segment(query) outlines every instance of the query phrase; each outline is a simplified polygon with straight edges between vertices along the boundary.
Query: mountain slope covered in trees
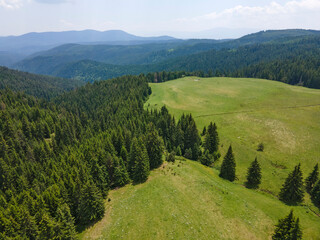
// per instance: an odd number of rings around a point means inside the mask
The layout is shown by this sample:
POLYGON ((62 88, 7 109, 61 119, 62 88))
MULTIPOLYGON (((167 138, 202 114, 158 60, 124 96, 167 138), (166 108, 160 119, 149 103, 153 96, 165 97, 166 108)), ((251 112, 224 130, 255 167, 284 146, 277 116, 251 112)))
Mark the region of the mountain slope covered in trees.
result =
MULTIPOLYGON (((246 36, 237 40, 213 43, 199 43, 189 46, 175 45, 174 49, 167 48, 157 51, 152 51, 153 45, 148 45, 150 52, 144 53, 145 46, 127 46, 123 48, 123 53, 118 52, 117 47, 108 49, 114 52, 114 57, 93 52, 92 60, 85 60, 84 54, 74 57, 79 50, 70 55, 70 60, 67 55, 55 53, 57 55, 41 55, 25 60, 17 65, 18 68, 34 72, 69 78, 74 78, 91 82, 98 79, 106 79, 128 74, 137 75, 141 73, 169 71, 180 71, 193 72, 200 76, 256 77, 276 80, 295 85, 301 85, 313 88, 320 88, 319 49, 319 36, 318 32, 294 30, 286 34, 275 31, 268 31, 246 36), (104 64, 107 58, 115 60, 104 64), (128 64, 130 65, 118 65, 114 63, 128 64), (132 48, 133 52, 128 50, 132 48), (298 35, 303 33, 306 35, 298 35)), ((75 46, 65 46, 66 49, 81 48, 84 46, 75 46)), ((88 49, 100 47, 87 46, 88 49)), ((163 46, 171 46, 165 44, 163 46)))
POLYGON ((84 82, 78 80, 72 79, 65 79, 54 77, 37 75, 18 71, 6 68, 7 67, 0 67, 0 89, 4 89, 8 88, 15 91, 23 91, 27 94, 48 99, 56 96, 66 91, 71 90, 84 84, 84 82))

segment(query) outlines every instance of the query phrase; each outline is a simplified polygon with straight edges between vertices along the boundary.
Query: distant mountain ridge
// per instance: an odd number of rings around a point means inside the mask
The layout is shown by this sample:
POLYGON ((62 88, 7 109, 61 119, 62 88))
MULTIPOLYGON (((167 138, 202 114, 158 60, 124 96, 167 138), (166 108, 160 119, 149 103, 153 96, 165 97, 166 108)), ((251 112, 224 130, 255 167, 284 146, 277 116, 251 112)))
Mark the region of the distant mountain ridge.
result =
POLYGON ((53 32, 46 32, 38 33, 34 32, 25 34, 20 36, 14 36, 0 37, 0 51, 19 52, 26 55, 34 53, 34 52, 46 50, 63 44, 70 43, 97 43, 102 42, 112 44, 125 44, 147 42, 159 42, 164 41, 177 40, 174 38, 169 36, 149 37, 142 37, 127 33, 121 30, 95 31, 97 30, 85 30, 81 31, 75 31, 53 32))

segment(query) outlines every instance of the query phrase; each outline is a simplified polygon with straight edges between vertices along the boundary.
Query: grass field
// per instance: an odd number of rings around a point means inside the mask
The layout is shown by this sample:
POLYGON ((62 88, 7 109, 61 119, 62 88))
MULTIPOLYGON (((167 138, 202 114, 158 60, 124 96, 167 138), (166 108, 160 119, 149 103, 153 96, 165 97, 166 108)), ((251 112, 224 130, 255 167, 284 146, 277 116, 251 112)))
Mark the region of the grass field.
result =
POLYGON ((221 151, 223 155, 231 143, 233 147, 237 164, 237 175, 240 182, 244 182, 248 166, 257 156, 262 166, 263 177, 261 188, 271 192, 276 196, 284 180, 297 163, 301 163, 305 178, 316 163, 320 163, 320 90, 311 89, 289 85, 273 81, 257 79, 211 78, 203 78, 189 77, 158 84, 151 84, 153 94, 144 107, 149 108, 159 108, 165 104, 168 108, 170 113, 178 117, 183 113, 192 113, 195 118, 199 131, 211 121, 217 124, 222 146, 221 151), (264 143, 265 149, 263 153, 255 151, 260 142, 264 143))
POLYGON ((170 163, 152 172, 150 178, 146 183, 134 186, 128 185, 120 189, 111 191, 110 195, 111 201, 106 203, 107 212, 105 218, 83 233, 80 239, 130 239, 134 240, 155 239, 239 239, 247 240, 262 239, 270 239, 278 219, 284 217, 293 207, 295 216, 300 217, 301 223, 303 229, 304 239, 320 239, 320 218, 303 206, 295 207, 286 206, 274 197, 263 192, 248 190, 238 183, 231 183, 220 178, 216 169, 206 167, 194 161, 187 161, 177 161, 174 165, 170 163))
POLYGON ((184 112, 193 114, 200 130, 212 121, 217 123, 221 141, 221 151, 224 156, 228 146, 232 144, 237 164, 238 181, 231 183, 218 177, 221 160, 212 168, 206 167, 196 162, 179 160, 174 164, 165 163, 162 167, 152 172, 148 182, 138 185, 129 185, 110 192, 111 201, 106 203, 107 212, 104 218, 93 226, 79 235, 81 239, 233 239, 270 239, 278 219, 287 215, 294 208, 294 214, 299 217, 303 232, 303 239, 320 239, 320 211, 312 205, 307 194, 303 206, 287 206, 277 199, 278 192, 287 175, 297 163, 301 162, 305 178, 309 174, 316 162, 320 163, 320 91, 287 85, 277 82, 254 79, 239 79, 221 78, 201 79, 191 77, 159 84, 151 84, 153 93, 144 108, 159 108, 165 103, 171 113, 178 117, 184 112), (248 190, 243 185, 248 166, 256 156, 261 164, 263 177, 260 190, 248 190), (256 152, 257 145, 261 142, 265 144, 265 152, 256 152))

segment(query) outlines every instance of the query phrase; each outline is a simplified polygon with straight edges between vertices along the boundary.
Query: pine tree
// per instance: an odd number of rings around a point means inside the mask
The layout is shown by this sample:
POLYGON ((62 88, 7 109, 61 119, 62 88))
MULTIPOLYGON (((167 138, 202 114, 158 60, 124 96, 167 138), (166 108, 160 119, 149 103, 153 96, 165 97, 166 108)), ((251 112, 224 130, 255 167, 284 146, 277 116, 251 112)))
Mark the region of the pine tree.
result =
POLYGON ((219 176, 230 181, 234 181, 236 177, 235 171, 236 165, 235 161, 234 156, 231 145, 230 145, 226 155, 225 156, 221 166, 221 168, 219 176))
POLYGON ((311 196, 312 200, 316 206, 320 207, 320 179, 315 185, 312 190, 311 192, 311 196))
POLYGON ((174 151, 172 151, 167 157, 166 161, 169 162, 173 162, 174 164, 175 160, 175 155, 176 155, 174 151))
POLYGON ((303 188, 303 181, 302 172, 300 168, 300 164, 295 167, 295 169, 288 176, 284 183, 279 195, 281 201, 282 201, 288 204, 292 204, 295 205, 301 203, 303 200, 304 195, 303 188))
POLYGON ((318 165, 317 163, 314 167, 313 171, 310 174, 306 179, 305 182, 306 191, 309 193, 310 193, 316 182, 317 182, 319 173, 318 169, 318 165))
POLYGON ((251 165, 248 170, 247 175, 247 182, 245 183, 247 188, 258 188, 261 182, 261 169, 256 157, 254 161, 251 164, 251 165))
POLYGON ((57 214, 57 219, 59 222, 59 232, 57 235, 58 238, 63 239, 68 239, 70 240, 77 239, 76 236, 75 222, 70 212, 69 206, 66 204, 62 204, 57 210, 56 216, 57 214))
POLYGON ((212 155, 210 154, 208 150, 205 150, 205 151, 200 158, 201 165, 202 164, 206 166, 210 166, 213 162, 213 160, 214 160, 212 155))
POLYGON ((102 196, 99 190, 93 182, 89 181, 84 186, 81 191, 78 208, 77 210, 78 222, 83 225, 85 225, 96 221, 102 218, 105 212, 104 203, 102 196))
POLYGON ((114 187, 120 187, 126 185, 130 180, 129 175, 126 168, 124 163, 121 157, 118 159, 116 156, 114 159, 114 175, 113 173, 114 181, 114 187))
POLYGON ((209 151, 210 154, 212 154, 217 151, 218 151, 219 141, 219 139, 216 124, 212 124, 212 122, 211 121, 206 132, 205 139, 204 148, 209 151))
POLYGON ((299 218, 297 218, 296 222, 295 220, 295 225, 293 231, 292 229, 291 237, 292 235, 291 239, 295 240, 302 239, 302 233, 299 221, 299 218))
POLYGON ((128 153, 125 147, 123 145, 120 152, 120 157, 121 157, 126 167, 128 166, 128 153))
POLYGON ((206 128, 206 126, 204 126, 203 131, 202 130, 201 136, 205 136, 207 131, 206 128))
POLYGON ((273 240, 297 240, 302 239, 302 232, 300 228, 299 219, 298 217, 296 220, 293 214, 293 211, 291 210, 288 216, 284 218, 279 220, 274 233, 272 237, 273 240))
POLYGON ((150 169, 153 169, 159 167, 163 162, 162 156, 163 150, 163 142, 153 124, 151 123, 148 128, 148 132, 146 138, 146 146, 150 163, 150 169))
POLYGON ((132 180, 136 183, 140 183, 144 182, 148 179, 150 168, 148 156, 146 148, 141 139, 140 140, 134 139, 131 146, 130 155, 129 165, 130 167, 130 176, 132 180))

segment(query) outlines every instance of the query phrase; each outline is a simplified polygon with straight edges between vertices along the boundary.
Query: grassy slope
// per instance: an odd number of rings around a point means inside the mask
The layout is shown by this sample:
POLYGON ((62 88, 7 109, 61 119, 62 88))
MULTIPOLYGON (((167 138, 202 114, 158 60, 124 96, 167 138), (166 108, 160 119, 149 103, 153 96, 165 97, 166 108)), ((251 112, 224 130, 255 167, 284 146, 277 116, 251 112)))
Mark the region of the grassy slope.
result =
MULTIPOLYGON (((185 112, 192 112, 194 116, 224 113, 230 113, 196 118, 199 129, 214 120, 218 125, 223 146, 221 150, 224 155, 229 143, 233 145, 236 157, 239 181, 231 183, 218 177, 219 164, 214 168, 207 168, 196 162, 188 161, 174 165, 168 164, 163 168, 153 171, 147 183, 134 186, 130 185, 110 192, 111 202, 106 202, 107 212, 104 219, 80 235, 81 239, 269 239, 278 220, 288 214, 292 208, 296 216, 300 217, 305 239, 320 239, 320 217, 310 211, 310 200, 306 197, 307 205, 296 207, 286 206, 268 191, 277 194, 283 181, 294 165, 300 161, 306 176, 319 158, 320 112, 320 106, 295 108, 284 108, 290 106, 314 105, 320 103, 320 91, 286 85, 278 82, 250 79, 229 79, 221 78, 194 80, 194 77, 160 84, 152 84, 153 93, 145 107, 160 107, 165 103, 171 112, 177 116, 185 112), (249 190, 242 186, 247 167, 257 154, 263 169, 262 188, 268 192, 249 190), (255 151, 257 144, 261 141, 265 143, 265 152, 259 153, 255 151), (253 112, 232 113, 229 112, 251 111, 253 112), (288 167, 283 169, 280 165, 288 167)), ((319 211, 311 206, 311 210, 319 211)))
MULTIPOLYGON (((184 161, 182 163, 168 164, 161 168, 152 172, 150 179, 146 183, 135 186, 130 185, 110 192, 111 202, 105 204, 108 210, 104 219, 80 235, 82 239, 213 239, 267 239, 272 235, 277 219, 287 215, 291 208, 285 205, 270 195, 265 193, 246 189, 238 183, 231 183, 218 177, 218 170, 203 166, 196 162, 184 161)), ((296 216, 300 217, 305 239, 319 239, 320 233, 319 217, 316 216, 305 207, 293 207, 296 216)))
POLYGON ((287 175, 297 163, 301 162, 304 178, 309 174, 316 162, 320 163, 320 126, 319 122, 320 116, 320 91, 316 90, 293 86, 273 81, 254 79, 215 78, 195 80, 200 78, 191 77, 159 84, 151 84, 153 93, 145 106, 151 108, 159 108, 165 103, 170 112, 178 117, 184 112, 191 112, 195 118, 200 131, 212 121, 217 123, 222 145, 221 152, 225 153, 229 144, 232 144, 235 154, 237 165, 237 173, 240 182, 244 182, 247 168, 257 155, 262 166, 263 178, 261 187, 277 195, 280 188, 287 175), (266 149, 263 153, 255 151, 260 141, 264 143, 266 149), (316 105, 318 106, 298 107, 308 105, 316 105))

